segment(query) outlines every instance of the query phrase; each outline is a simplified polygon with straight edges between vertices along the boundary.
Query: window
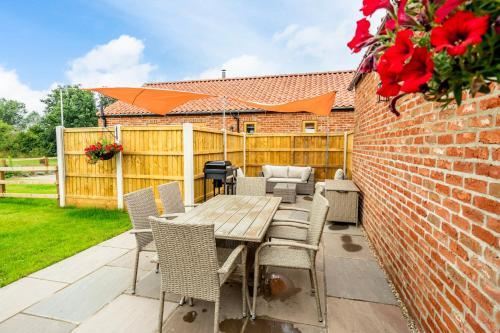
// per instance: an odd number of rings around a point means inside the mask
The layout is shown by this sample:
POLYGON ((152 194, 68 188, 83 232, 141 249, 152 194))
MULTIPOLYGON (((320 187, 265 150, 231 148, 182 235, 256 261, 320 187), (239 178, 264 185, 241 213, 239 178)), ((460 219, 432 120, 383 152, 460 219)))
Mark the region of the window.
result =
POLYGON ((250 134, 252 134, 256 132, 256 123, 254 122, 246 122, 245 121, 244 126, 245 133, 250 134))
POLYGON ((304 121, 303 124, 303 132, 306 133, 316 133, 317 129, 317 122, 315 121, 304 121))

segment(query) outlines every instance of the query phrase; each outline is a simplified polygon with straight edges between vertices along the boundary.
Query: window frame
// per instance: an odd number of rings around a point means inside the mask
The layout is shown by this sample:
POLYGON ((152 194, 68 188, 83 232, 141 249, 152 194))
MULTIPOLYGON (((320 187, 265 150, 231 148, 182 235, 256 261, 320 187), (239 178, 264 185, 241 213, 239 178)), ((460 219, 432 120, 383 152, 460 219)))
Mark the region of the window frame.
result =
POLYGON ((250 121, 248 122, 244 122, 244 132, 247 134, 252 134, 257 133, 257 122, 254 122, 250 121), (247 126, 249 125, 253 125, 254 129, 254 132, 253 133, 249 133, 247 130, 247 126))
POLYGON ((318 128, 317 127, 318 125, 316 120, 303 120, 302 125, 302 132, 308 134, 314 134, 318 132, 318 128), (314 133, 306 132, 306 125, 308 124, 313 124, 314 126, 314 133))

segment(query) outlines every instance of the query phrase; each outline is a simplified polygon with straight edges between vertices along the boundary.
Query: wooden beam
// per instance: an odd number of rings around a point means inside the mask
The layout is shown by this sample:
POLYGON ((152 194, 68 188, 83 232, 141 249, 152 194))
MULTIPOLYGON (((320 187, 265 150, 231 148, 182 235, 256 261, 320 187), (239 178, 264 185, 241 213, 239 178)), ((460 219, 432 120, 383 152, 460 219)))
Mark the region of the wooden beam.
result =
POLYGON ((43 172, 56 171, 58 167, 54 166, 29 166, 27 167, 0 167, 0 171, 25 172, 43 172))
POLYGON ((0 179, 0 184, 31 184, 35 185, 42 184, 48 184, 46 185, 52 184, 56 184, 56 181, 45 180, 27 179, 14 179, 4 180, 0 179))
POLYGON ((24 193, 0 193, 0 197, 22 198, 38 198, 53 199, 57 199, 59 195, 55 194, 44 194, 24 193))

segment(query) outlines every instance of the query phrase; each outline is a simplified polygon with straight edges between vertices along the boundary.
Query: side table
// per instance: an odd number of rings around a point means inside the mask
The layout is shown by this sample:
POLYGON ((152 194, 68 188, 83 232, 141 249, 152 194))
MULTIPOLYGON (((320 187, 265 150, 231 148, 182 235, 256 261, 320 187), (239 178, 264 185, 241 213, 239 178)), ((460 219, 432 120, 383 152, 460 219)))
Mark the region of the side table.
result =
POLYGON ((325 180, 325 195, 330 205, 330 207, 327 218, 328 221, 346 222, 355 223, 358 227, 358 212, 359 188, 350 180, 325 180))
POLYGON ((296 184, 294 183, 277 183, 274 188, 273 191, 273 195, 276 197, 280 197, 282 198, 282 202, 289 203, 295 203, 296 201, 296 184))

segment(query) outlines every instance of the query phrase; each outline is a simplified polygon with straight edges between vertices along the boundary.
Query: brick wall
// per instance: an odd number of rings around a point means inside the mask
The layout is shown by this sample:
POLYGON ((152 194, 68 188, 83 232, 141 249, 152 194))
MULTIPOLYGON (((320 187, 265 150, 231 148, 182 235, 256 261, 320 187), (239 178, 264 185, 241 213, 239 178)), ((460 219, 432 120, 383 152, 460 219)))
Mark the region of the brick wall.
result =
MULTIPOLYGON (((240 131, 243 131, 244 122, 257 122, 257 132, 265 133, 288 132, 302 132, 302 122, 305 120, 317 121, 317 128, 318 132, 325 132, 329 121, 331 132, 336 132, 351 131, 354 127, 354 111, 333 111, 329 120, 325 117, 315 115, 306 113, 278 113, 272 112, 264 113, 240 114, 240 131)), ((152 124, 159 125, 163 125, 179 124, 189 122, 216 129, 222 129, 222 116, 218 114, 216 115, 184 116, 168 115, 164 117, 107 117, 107 126, 119 124, 126 125, 148 125, 152 124)), ((232 127, 233 131, 236 131, 237 121, 231 116, 227 114, 226 119, 228 129, 232 127)), ((102 125, 101 120, 98 124, 102 125)))
POLYGON ((373 74, 363 78, 356 88, 356 118, 353 163, 353 178, 362 191, 362 222, 382 261, 412 315, 423 332, 497 332, 500 325, 499 253, 500 175, 500 102, 498 86, 494 93, 468 100, 460 107, 451 107, 444 110, 416 96, 411 96, 397 103, 402 114, 399 119, 389 112, 386 103, 378 103, 375 95, 377 80, 373 74))

